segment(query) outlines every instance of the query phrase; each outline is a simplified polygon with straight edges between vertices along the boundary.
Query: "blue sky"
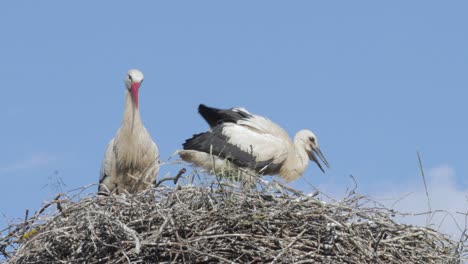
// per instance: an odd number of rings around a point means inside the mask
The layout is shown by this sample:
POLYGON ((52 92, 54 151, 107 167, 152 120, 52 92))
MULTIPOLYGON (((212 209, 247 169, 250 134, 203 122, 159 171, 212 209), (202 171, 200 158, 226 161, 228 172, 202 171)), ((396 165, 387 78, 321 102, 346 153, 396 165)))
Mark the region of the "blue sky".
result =
MULTIPOLYGON (((461 1, 397 1, 387 2, 365 1, 296 1, 292 2, 268 1, 136 1, 82 1, 78 2, 48 1, 8 1, 0 3, 0 28, 2 33, 0 71, 3 93, 0 99, 0 117, 2 121, 0 143, 1 214, 5 215, 0 227, 15 217, 23 217, 25 208, 35 209, 55 194, 54 179, 61 178, 67 190, 96 182, 105 147, 120 125, 124 100, 123 79, 128 68, 139 68, 146 74, 140 93, 140 108, 145 125, 159 146, 162 158, 167 159, 192 134, 206 130, 207 126, 197 113, 197 104, 203 103, 217 107, 243 106, 254 113, 265 115, 281 125, 292 135, 304 128, 314 131, 333 170, 324 175, 314 166, 310 166, 303 177, 290 185, 308 191, 312 185, 341 198, 346 188, 352 184, 349 175, 356 177, 360 192, 377 197, 388 195, 400 196, 403 190, 420 194, 422 186, 416 154, 419 150, 434 187, 450 186, 432 199, 441 201, 440 206, 457 203, 457 210, 467 211, 468 179, 467 136, 468 34, 467 2, 461 1)), ((421 204, 407 209, 424 211, 425 199, 416 195, 410 201, 421 198, 421 204)), ((178 167, 164 166, 159 176, 178 171, 178 167)))

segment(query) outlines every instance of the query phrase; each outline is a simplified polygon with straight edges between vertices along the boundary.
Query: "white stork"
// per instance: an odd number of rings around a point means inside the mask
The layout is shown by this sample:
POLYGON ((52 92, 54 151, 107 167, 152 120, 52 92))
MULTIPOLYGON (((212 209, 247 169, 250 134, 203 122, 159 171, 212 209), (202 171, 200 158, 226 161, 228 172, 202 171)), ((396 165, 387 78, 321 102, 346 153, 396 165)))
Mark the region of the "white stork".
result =
POLYGON ((211 171, 221 171, 228 161, 234 166, 265 175, 278 175, 287 181, 295 180, 301 176, 309 164, 309 159, 315 162, 324 173, 324 169, 317 159, 317 155, 329 169, 329 165, 320 149, 315 134, 308 130, 300 130, 292 141, 285 130, 267 118, 249 113, 245 108, 220 109, 212 108, 201 104, 197 110, 208 123, 211 129, 207 132, 194 135, 183 144, 184 149, 178 153, 183 160, 211 171))
POLYGON ((137 69, 133 69, 128 71, 125 81, 126 91, 126 100, 122 123, 116 135, 109 143, 102 164, 99 183, 99 193, 103 190, 133 193, 141 191, 153 186, 159 170, 159 155, 158 148, 144 126, 140 117, 138 101, 138 94, 140 86, 144 78, 143 73, 137 69))

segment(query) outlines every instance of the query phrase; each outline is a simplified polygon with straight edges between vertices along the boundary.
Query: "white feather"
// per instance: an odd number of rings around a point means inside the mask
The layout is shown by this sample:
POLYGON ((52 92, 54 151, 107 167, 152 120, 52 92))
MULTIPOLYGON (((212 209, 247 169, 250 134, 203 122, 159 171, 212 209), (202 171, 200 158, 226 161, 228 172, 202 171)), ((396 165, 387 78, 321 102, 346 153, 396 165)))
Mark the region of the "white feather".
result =
POLYGON ((223 134, 228 137, 228 141, 229 143, 238 147, 242 150, 256 157, 257 161, 275 160, 287 158, 286 157, 288 150, 288 142, 275 135, 268 133, 259 133, 248 126, 239 125, 232 123, 228 123, 223 126, 222 131, 223 134))

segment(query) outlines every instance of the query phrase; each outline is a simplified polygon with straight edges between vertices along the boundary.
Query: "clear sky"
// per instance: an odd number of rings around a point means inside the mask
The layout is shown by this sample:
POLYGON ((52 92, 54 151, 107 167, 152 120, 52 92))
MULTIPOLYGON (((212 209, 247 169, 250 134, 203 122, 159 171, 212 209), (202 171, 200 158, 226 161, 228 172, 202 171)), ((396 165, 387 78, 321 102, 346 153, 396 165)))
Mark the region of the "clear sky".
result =
MULTIPOLYGON (((416 154, 419 150, 427 173, 433 207, 466 212, 468 189, 468 124, 467 120, 468 76, 468 3, 464 1, 425 1, 416 1, 165 1, 1 1, 0 6, 0 74, 2 89, 0 105, 1 132, 0 143, 0 215, 0 228, 16 217, 23 217, 25 208, 36 209, 58 191, 53 185, 57 178, 62 179, 67 190, 97 182, 105 147, 120 125, 124 101, 124 76, 129 68, 139 68, 145 73, 145 79, 140 90, 140 105, 143 121, 159 146, 162 159, 167 159, 192 134, 206 130, 207 126, 196 111, 199 103, 220 107, 244 106, 253 113, 264 115, 280 124, 292 135, 304 127, 314 131, 333 170, 323 174, 312 164, 301 179, 290 184, 307 192, 313 185, 339 199, 352 184, 349 175, 353 175, 358 183, 358 191, 380 199, 412 193, 402 204, 402 210, 423 211, 427 210, 416 154)), ((178 171, 179 167, 163 166, 160 176, 178 171)))

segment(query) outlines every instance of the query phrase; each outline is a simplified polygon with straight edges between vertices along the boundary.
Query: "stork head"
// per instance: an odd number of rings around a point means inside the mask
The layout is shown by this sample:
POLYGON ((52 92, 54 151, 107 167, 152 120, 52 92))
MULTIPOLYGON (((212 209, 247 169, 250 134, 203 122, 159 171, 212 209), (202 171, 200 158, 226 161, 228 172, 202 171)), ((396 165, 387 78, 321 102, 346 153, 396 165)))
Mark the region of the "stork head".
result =
POLYGON ((310 160, 314 161, 322 171, 323 172, 325 171, 324 170, 318 159, 319 158, 324 163, 327 168, 331 168, 330 167, 328 162, 320 150, 317 138, 313 132, 308 130, 300 130, 296 135, 295 140, 297 144, 299 144, 304 147, 305 150, 308 155, 310 160))
POLYGON ((129 70, 125 79, 125 83, 127 90, 131 93, 133 101, 136 107, 138 108, 138 94, 140 86, 144 78, 144 77, 143 73, 139 70, 135 69, 130 69, 132 70, 129 70))

